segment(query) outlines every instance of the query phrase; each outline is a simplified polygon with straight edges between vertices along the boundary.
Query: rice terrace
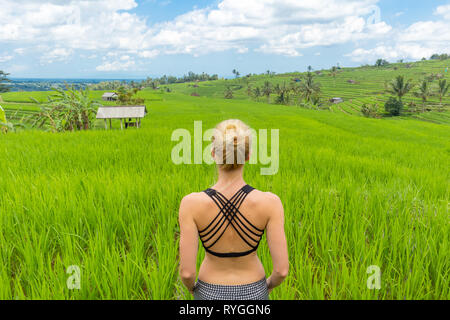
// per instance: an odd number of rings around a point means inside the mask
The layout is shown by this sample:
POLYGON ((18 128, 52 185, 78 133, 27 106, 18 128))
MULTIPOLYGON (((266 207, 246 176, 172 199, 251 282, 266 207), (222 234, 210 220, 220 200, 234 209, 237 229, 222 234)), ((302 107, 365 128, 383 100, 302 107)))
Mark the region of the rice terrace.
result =
MULTIPOLYGON (((194 164, 175 164, 170 156, 177 143, 170 138, 176 129, 187 129, 194 137, 194 123, 200 120, 204 131, 227 119, 240 119, 255 130, 279 130, 279 167, 274 175, 260 175, 261 169, 271 165, 260 163, 245 166, 245 179, 255 188, 277 194, 284 205, 285 229, 289 255, 289 273, 285 281, 270 294, 272 300, 339 300, 343 299, 384 300, 449 299, 450 137, 449 54, 436 53, 421 59, 376 59, 369 63, 348 67, 334 64, 324 68, 306 65, 303 71, 275 72, 270 70, 253 73, 233 69, 230 77, 191 72, 184 76, 143 77, 137 80, 105 80, 74 85, 70 80, 39 90, 20 87, 24 83, 7 73, 12 64, 0 63, 0 212, 0 299, 62 299, 189 300, 193 298, 181 281, 178 268, 180 232, 178 214, 181 198, 212 186, 217 176, 215 165, 206 163, 194 164), (81 277, 75 289, 67 284, 73 270, 81 277), (372 273, 381 273, 376 288, 369 287, 372 273), (97 116, 101 107, 107 115, 97 116)), ((268 275, 272 269, 271 255, 264 236, 257 253, 268 275)), ((206 251, 199 245, 198 268, 206 251)), ((32 85, 44 85, 38 80, 32 85)))

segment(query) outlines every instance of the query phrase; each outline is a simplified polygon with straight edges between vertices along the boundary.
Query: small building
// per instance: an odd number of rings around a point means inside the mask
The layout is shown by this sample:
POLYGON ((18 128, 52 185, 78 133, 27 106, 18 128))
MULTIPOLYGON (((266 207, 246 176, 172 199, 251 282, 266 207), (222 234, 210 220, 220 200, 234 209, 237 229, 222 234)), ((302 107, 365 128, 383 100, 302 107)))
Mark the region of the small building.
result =
POLYGON ((104 119, 105 125, 105 129, 108 129, 107 125, 107 121, 109 118, 110 128, 112 130, 112 119, 120 119, 121 123, 121 129, 125 128, 132 127, 141 128, 141 120, 147 115, 147 110, 145 105, 140 105, 138 106, 107 106, 99 107, 96 118, 99 119, 104 119))
POLYGON ((118 97, 117 93, 107 92, 102 95, 102 99, 105 101, 115 101, 119 98, 118 97))
POLYGON ((301 82, 301 79, 297 78, 291 80, 297 83, 301 82))
POLYGON ((344 102, 342 98, 338 97, 334 97, 336 98, 331 98, 330 101, 331 103, 338 104, 344 102))

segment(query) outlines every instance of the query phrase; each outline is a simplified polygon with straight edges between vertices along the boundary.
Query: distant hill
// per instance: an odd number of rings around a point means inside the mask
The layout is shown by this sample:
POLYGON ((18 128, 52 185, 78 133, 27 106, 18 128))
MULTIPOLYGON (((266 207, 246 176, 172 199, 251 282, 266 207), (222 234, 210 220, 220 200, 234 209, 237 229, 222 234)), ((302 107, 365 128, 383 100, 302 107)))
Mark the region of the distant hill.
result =
MULTIPOLYGON (((412 79, 415 84, 431 75, 445 79, 450 83, 450 76, 447 70, 450 65, 450 59, 445 60, 431 60, 403 63, 394 63, 383 67, 367 66, 339 69, 335 78, 330 75, 330 70, 312 70, 315 76, 314 80, 321 85, 323 107, 332 112, 342 112, 348 114, 360 115, 361 106, 365 104, 377 104, 381 109, 390 96, 385 91, 385 82, 390 81, 399 75, 403 75, 407 79, 412 79), (330 98, 341 97, 344 102, 337 104, 329 103, 330 98)), ((233 89, 233 99, 255 99, 248 96, 248 85, 252 88, 262 87, 267 80, 273 85, 296 84, 303 79, 306 73, 293 72, 284 74, 270 75, 264 74, 230 80, 224 80, 168 85, 172 91, 190 95, 195 93, 202 97, 223 98, 227 87, 233 89)), ((413 116, 424 120, 441 123, 450 123, 448 112, 450 106, 450 98, 448 94, 443 100, 443 107, 447 112, 437 114, 433 112, 421 113, 413 116)), ((408 104, 413 103, 419 106, 422 104, 421 99, 414 96, 413 93, 417 87, 403 98, 406 109, 408 104)), ((436 109, 440 98, 432 95, 427 103, 432 110, 436 109)), ((431 85, 433 90, 436 91, 438 81, 434 80, 431 85)), ((295 105, 298 98, 294 96, 290 104, 295 105)), ((266 98, 260 97, 257 101, 266 102, 266 98)), ((275 100, 277 94, 272 94, 271 101, 275 100)))

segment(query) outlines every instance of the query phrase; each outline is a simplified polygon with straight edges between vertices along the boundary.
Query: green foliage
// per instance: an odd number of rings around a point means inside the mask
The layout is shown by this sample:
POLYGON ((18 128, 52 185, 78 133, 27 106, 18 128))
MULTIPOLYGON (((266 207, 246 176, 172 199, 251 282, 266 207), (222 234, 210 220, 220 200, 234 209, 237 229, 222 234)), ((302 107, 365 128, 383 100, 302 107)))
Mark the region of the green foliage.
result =
POLYGON ((233 91, 231 87, 232 86, 227 86, 224 94, 224 98, 227 99, 233 99, 233 91))
POLYGON ((275 91, 277 94, 278 95, 275 102, 277 104, 282 104, 286 105, 289 104, 290 100, 290 93, 292 89, 292 88, 286 85, 286 83, 281 84, 283 85, 277 85, 275 89, 275 91))
POLYGON ((128 89, 124 88, 126 87, 120 87, 117 91, 118 96, 117 103, 117 104, 122 105, 140 105, 144 104, 145 100, 141 98, 137 97, 137 95, 140 90, 138 88, 128 89))
POLYGON ((126 81, 123 81, 115 80, 113 81, 102 81, 102 82, 90 85, 89 84, 89 89, 92 90, 101 90, 103 91, 108 90, 113 91, 117 90, 122 87, 128 88, 129 86, 126 81))
POLYGON ((378 104, 363 104, 361 108, 361 112, 363 116, 370 118, 380 118, 380 116, 378 104))
POLYGON ((68 87, 64 90, 60 89, 54 89, 55 93, 48 97, 48 102, 40 104, 40 112, 30 118, 32 126, 49 130, 55 132, 85 130, 89 130, 92 126, 95 117, 96 111, 100 104, 90 98, 88 89, 78 91, 68 87))
POLYGON ((262 95, 264 95, 267 99, 267 103, 270 103, 270 97, 273 91, 272 84, 270 81, 265 81, 262 90, 262 95))
POLYGON ((391 94, 395 95, 400 99, 398 100, 402 101, 403 96, 413 89, 414 85, 413 85, 411 80, 405 80, 404 76, 399 75, 393 80, 386 85, 386 91, 391 94))
POLYGON ((375 64, 376 67, 381 67, 388 66, 389 64, 389 62, 383 59, 378 59, 375 64))
POLYGON ((7 123, 6 115, 2 107, 0 105, 0 132, 2 133, 6 133, 8 129, 8 121, 7 123))
MULTIPOLYGON (((176 214, 183 196, 210 187, 216 174, 214 165, 176 165, 169 159, 176 142, 170 143, 174 128, 185 128, 194 133, 193 122, 202 119, 205 131, 224 119, 239 118, 255 129, 280 129, 280 170, 276 176, 260 176, 260 168, 267 165, 250 165, 245 168, 245 180, 259 190, 273 192, 279 196, 285 209, 285 227, 289 253, 290 271, 284 283, 270 294, 272 300, 341 300, 408 300, 449 299, 448 275, 449 224, 448 219, 448 171, 450 140, 448 126, 408 119, 375 121, 338 112, 333 113, 271 105, 245 100, 224 101, 222 87, 215 98, 192 99, 181 94, 168 94, 156 101, 160 94, 149 90, 138 94, 152 100, 152 116, 144 119, 140 131, 91 131, 56 134, 34 130, 0 137, 0 163, 5 165, 0 178, 0 300, 30 300, 34 299, 111 300, 193 299, 181 284, 178 273, 179 226, 176 214), (381 290, 369 290, 366 285, 369 265, 378 265, 382 271, 381 290), (67 290, 67 267, 77 264, 81 269, 81 290, 67 290)), ((257 250, 267 276, 274 270, 265 236, 257 250)), ((199 247, 198 264, 205 255, 204 249, 199 247)))
POLYGON ((430 58, 430 60, 446 60, 450 58, 450 55, 448 54, 433 54, 430 58))
POLYGON ((3 72, 5 71, 0 70, 0 93, 8 92, 10 90, 10 86, 3 84, 6 82, 10 82, 11 80, 6 77, 10 74, 8 73, 3 72))
POLYGON ((260 87, 257 87, 253 89, 253 96, 255 100, 258 100, 259 97, 263 95, 262 94, 260 87))
POLYGON ((397 100, 396 98, 392 97, 390 97, 388 101, 385 104, 385 111, 389 113, 390 115, 395 116, 399 116, 401 113, 403 109, 403 104, 401 100, 397 100))
POLYGON ((417 97, 422 99, 422 112, 425 112, 425 106, 428 99, 432 94, 430 83, 429 81, 425 80, 423 80, 420 85, 417 92, 414 92, 414 95, 417 97))
POLYGON ((442 104, 442 98, 446 96, 450 86, 450 84, 447 84, 447 80, 440 80, 438 86, 438 93, 440 100, 441 106, 442 104))
POLYGON ((305 81, 301 82, 298 90, 300 91, 300 95, 303 100, 308 103, 311 102, 312 98, 319 95, 321 91, 320 84, 315 82, 314 79, 314 75, 310 72, 308 72, 305 77, 305 81))

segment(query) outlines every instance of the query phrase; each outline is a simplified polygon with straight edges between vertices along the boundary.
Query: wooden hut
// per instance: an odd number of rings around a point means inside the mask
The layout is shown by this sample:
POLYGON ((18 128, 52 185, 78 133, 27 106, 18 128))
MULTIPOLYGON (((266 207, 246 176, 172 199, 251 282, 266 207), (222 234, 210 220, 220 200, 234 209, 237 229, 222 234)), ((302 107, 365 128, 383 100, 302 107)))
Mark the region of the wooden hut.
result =
POLYGON ((112 128, 112 119, 120 119, 121 123, 121 129, 131 127, 141 128, 141 120, 146 116, 147 112, 146 106, 142 105, 138 106, 103 106, 98 109, 96 119, 104 119, 105 125, 105 129, 108 129, 107 125, 107 121, 109 118, 110 128, 112 128))
POLYGON ((102 99, 105 101, 116 101, 118 99, 118 95, 115 93, 111 92, 107 92, 102 95, 102 99))

